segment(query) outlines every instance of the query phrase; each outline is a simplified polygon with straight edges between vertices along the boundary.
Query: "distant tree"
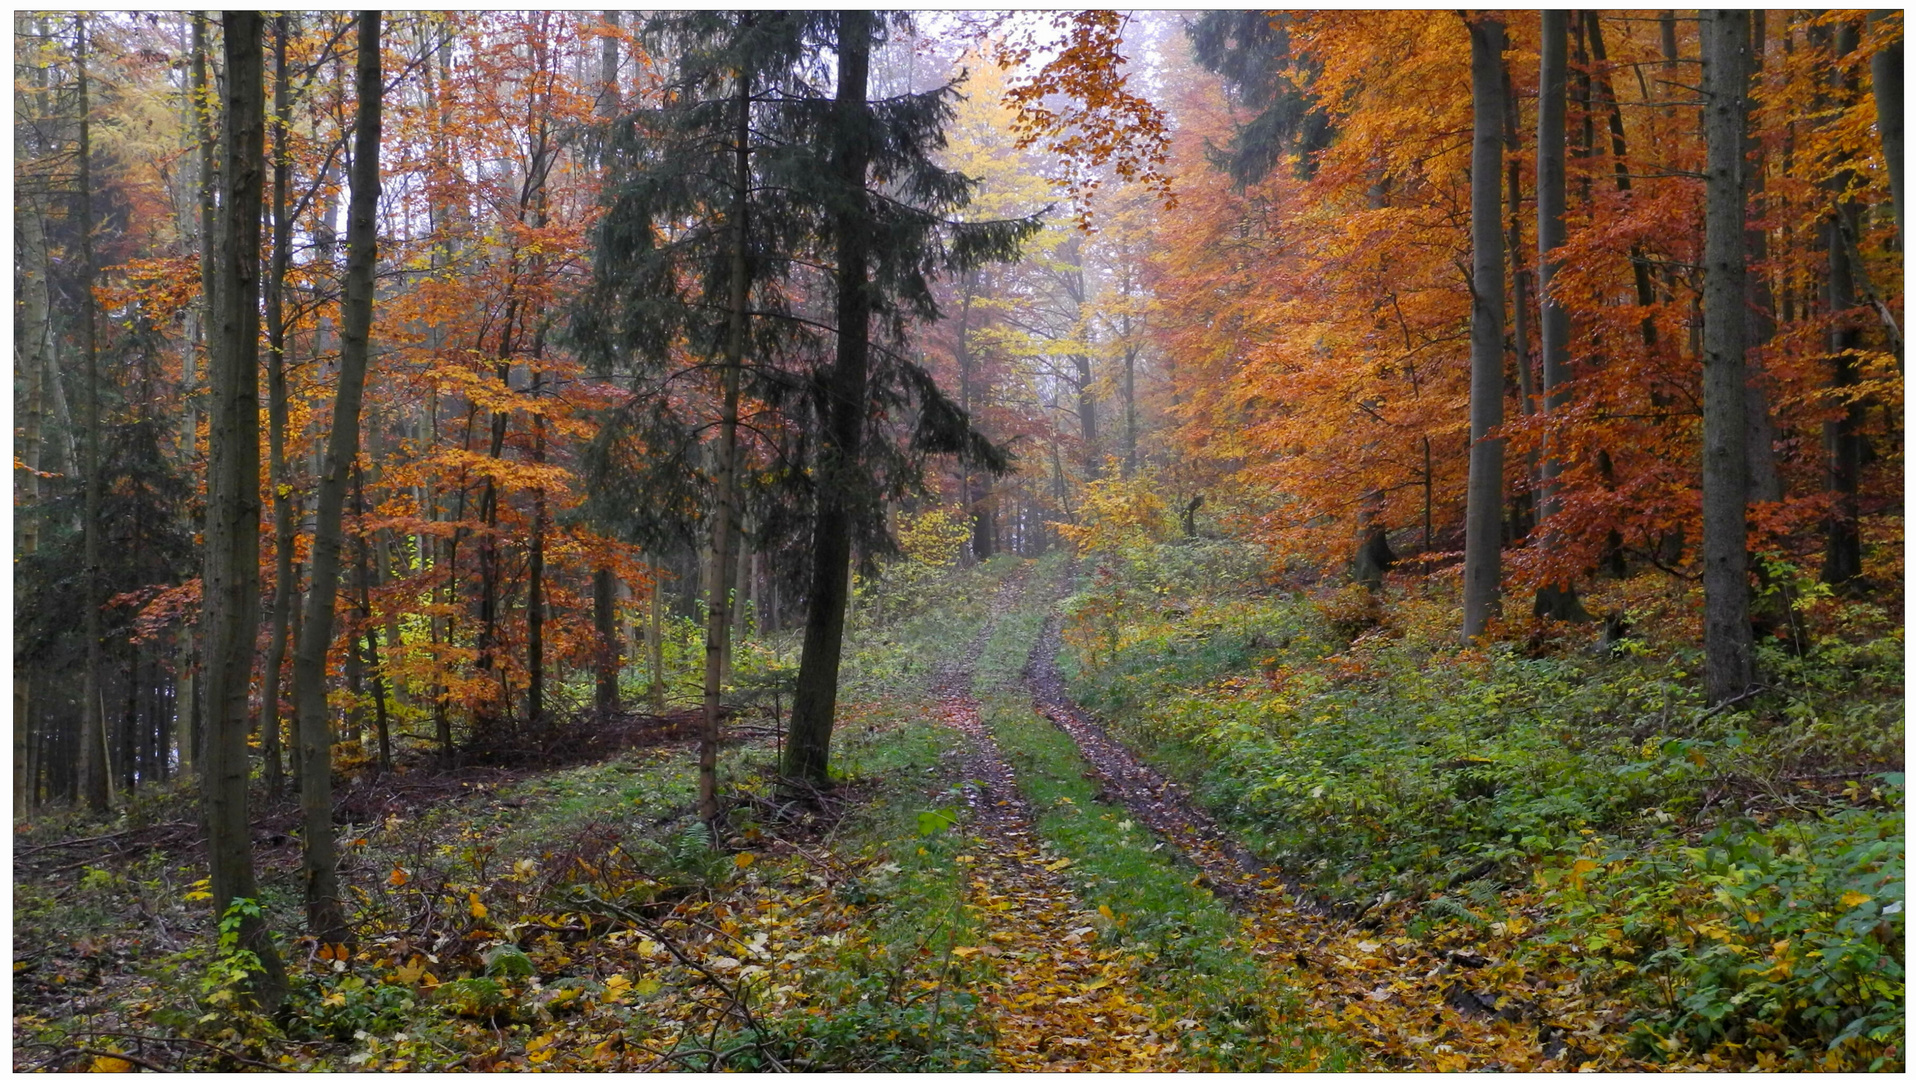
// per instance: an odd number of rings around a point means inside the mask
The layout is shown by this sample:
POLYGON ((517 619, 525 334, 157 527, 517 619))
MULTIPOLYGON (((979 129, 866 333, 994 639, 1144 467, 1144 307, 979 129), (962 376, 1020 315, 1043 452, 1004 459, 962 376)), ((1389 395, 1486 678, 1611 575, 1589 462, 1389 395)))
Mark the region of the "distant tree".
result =
POLYGON ((1315 154, 1329 144, 1334 134, 1328 111, 1316 105, 1307 82, 1301 85, 1292 78, 1294 64, 1309 74, 1314 66, 1309 57, 1293 55, 1287 17, 1280 12, 1254 11, 1206 11, 1188 25, 1196 61, 1222 78, 1236 101, 1254 114, 1223 147, 1210 147, 1213 158, 1241 188, 1259 181, 1284 160, 1294 156, 1294 168, 1300 177, 1309 178, 1315 170, 1315 154))

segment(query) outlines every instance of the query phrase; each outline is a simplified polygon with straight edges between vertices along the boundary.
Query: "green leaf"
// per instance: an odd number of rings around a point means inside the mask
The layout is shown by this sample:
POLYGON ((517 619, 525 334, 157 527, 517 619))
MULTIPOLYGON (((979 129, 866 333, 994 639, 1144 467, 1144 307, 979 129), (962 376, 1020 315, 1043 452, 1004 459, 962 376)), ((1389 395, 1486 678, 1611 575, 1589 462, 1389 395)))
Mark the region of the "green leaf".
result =
POLYGON ((918 816, 918 832, 921 837, 928 837, 942 832, 958 824, 955 814, 948 810, 930 810, 920 812, 918 816))

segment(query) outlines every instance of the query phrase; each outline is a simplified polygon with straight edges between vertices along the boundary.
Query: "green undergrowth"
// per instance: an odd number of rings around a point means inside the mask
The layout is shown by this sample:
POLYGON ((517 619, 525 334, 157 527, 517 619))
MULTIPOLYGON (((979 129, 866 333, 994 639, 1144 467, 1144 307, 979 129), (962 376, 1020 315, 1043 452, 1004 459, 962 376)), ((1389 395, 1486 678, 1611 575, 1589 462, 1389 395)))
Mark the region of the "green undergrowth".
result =
POLYGON ((1022 569, 1018 559, 1002 558, 972 567, 915 568, 904 583, 920 588, 935 582, 937 603, 894 594, 904 585, 882 579, 862 585, 840 698, 853 720, 834 735, 834 778, 857 795, 853 809, 834 831, 830 846, 855 871, 833 885, 837 899, 856 913, 855 924, 837 935, 832 962, 814 974, 810 1007, 778 1013, 770 1019, 805 1068, 845 1071, 978 1071, 991 1068, 990 1033, 979 1024, 973 967, 955 960, 952 950, 975 940, 977 929, 963 902, 964 876, 957 858, 971 841, 955 823, 962 795, 945 778, 947 757, 958 749, 960 737, 939 725, 922 723, 924 694, 941 666, 960 662, 990 616, 992 603, 1008 576, 1022 569))
POLYGON ((868 786, 856 811, 842 824, 834 847, 857 870, 834 886, 838 899, 856 913, 856 927, 840 934, 832 964, 815 974, 813 1008, 778 1015, 773 1020, 808 1068, 841 1071, 978 1071, 990 1065, 988 1034, 974 1022, 979 998, 968 986, 968 969, 950 962, 950 949, 971 939, 955 860, 964 842, 958 833, 944 830, 928 835, 921 825, 927 814, 947 820, 956 797, 939 778, 939 761, 955 747, 953 734, 926 724, 885 723, 905 716, 880 712, 878 735, 861 741, 846 766, 868 786))
POLYGON ((1038 832, 1047 846, 1072 862, 1064 872, 1087 905, 1106 910, 1110 941, 1144 954, 1152 1007, 1178 1021, 1187 1058, 1211 1068, 1255 1071, 1338 1070, 1353 1067, 1357 1059, 1348 1047, 1304 1026, 1296 999, 1252 954, 1237 920, 1215 895, 1195 883, 1196 870, 1178 860, 1126 811, 1107 800, 1087 776, 1088 764, 1068 736, 1035 711, 1016 679, 1041 627, 1046 608, 1042 597, 1032 597, 1002 621, 980 664, 979 679, 984 719, 1017 778, 1020 793, 1037 815, 1038 832))
MULTIPOLYGON (((757 918, 815 956, 782 996, 757 1001, 761 1033, 726 1027, 709 1043, 734 1068, 768 1065, 768 1053, 789 1064, 833 1070, 975 1070, 989 1063, 963 966, 942 962, 965 936, 954 836, 921 836, 920 815, 954 799, 938 772, 955 736, 918 720, 925 675, 969 647, 1012 560, 949 573, 954 604, 890 624, 862 621, 849 658, 856 677, 844 693, 832 764, 846 801, 819 821, 775 819, 774 746, 763 738, 726 745, 720 760, 721 786, 733 800, 726 848, 715 849, 695 813, 695 759, 685 744, 636 750, 590 765, 493 780, 478 770, 436 802, 407 803, 341 828, 342 886, 355 946, 339 961, 302 936, 297 859, 266 858, 260 867, 262 909, 291 967, 293 990, 279 1013, 261 1016, 221 990, 246 959, 215 944, 202 867, 163 852, 15 881, 15 940, 48 943, 16 955, 16 1041, 32 1048, 16 1063, 88 1064, 60 1050, 134 1054, 172 1046, 181 1066, 425 1070, 645 1064, 617 1048, 690 1016, 698 980, 645 974, 611 944, 623 933, 592 913, 622 909, 666 913, 683 903, 708 920, 757 918), (789 834, 809 855, 778 846, 789 834)), ((170 791, 136 802, 126 813, 132 823, 194 809, 170 791)), ((55 843, 99 824, 43 820, 27 842, 55 843)))
POLYGON ((1066 668, 1073 694, 1158 765, 1192 784, 1209 807, 1272 860, 1311 882, 1346 913, 1398 923, 1414 935, 1463 928, 1488 940, 1516 929, 1515 954, 1560 958, 1634 1001, 1634 1051, 1645 1058, 1826 1066, 1900 1065, 1903 1051, 1902 630, 1876 609, 1828 602, 1804 614, 1801 656, 1773 642, 1759 646, 1765 693, 1727 708, 1707 708, 1699 688, 1700 654, 1660 626, 1606 650, 1591 629, 1459 651, 1447 589, 1394 586, 1381 598, 1354 587, 1290 594, 1261 590, 1227 543, 1163 544, 1094 567, 1068 605, 1066 668))

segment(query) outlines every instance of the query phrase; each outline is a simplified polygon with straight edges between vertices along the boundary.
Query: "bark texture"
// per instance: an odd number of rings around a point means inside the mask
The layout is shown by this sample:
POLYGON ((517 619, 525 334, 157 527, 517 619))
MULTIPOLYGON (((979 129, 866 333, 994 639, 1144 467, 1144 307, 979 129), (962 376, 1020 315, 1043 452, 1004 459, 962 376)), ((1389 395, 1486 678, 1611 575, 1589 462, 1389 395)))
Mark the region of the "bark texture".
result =
MULTIPOLYGON (((251 12, 222 13, 226 66, 223 144, 221 245, 216 258, 216 333, 209 361, 210 406, 202 622, 204 640, 205 720, 203 793, 215 911, 228 912, 235 900, 257 901, 247 803, 249 695, 259 603, 258 549, 260 520, 258 407, 260 248, 264 162, 264 80, 260 14, 251 12)), ((286 992, 286 975, 262 919, 244 914, 239 925, 239 942, 258 956, 263 968, 248 984, 263 1006, 274 1007, 286 992)))
POLYGON ((1500 595, 1503 440, 1490 434, 1503 423, 1504 260, 1501 203, 1504 98, 1503 69, 1504 28, 1500 19, 1481 17, 1470 23, 1473 112, 1474 116, 1471 185, 1472 285, 1470 428, 1471 441, 1467 495, 1463 633, 1466 641, 1478 637, 1497 610, 1500 595))
POLYGON ((1748 11, 1705 11, 1702 22, 1705 103, 1706 179, 1704 334, 1703 538, 1705 610, 1705 687, 1710 702, 1722 702, 1743 693, 1753 679, 1746 541, 1747 478, 1745 424, 1746 273, 1745 164, 1749 30, 1748 11))

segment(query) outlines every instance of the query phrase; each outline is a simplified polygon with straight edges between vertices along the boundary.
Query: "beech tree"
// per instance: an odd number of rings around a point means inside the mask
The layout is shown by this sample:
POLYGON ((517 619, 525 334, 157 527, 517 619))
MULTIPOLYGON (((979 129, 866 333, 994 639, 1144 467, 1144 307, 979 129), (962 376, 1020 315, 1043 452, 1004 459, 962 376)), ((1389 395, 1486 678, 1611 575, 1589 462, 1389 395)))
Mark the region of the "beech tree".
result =
POLYGON ((259 259, 264 168, 264 84, 261 16, 250 12, 226 12, 221 18, 226 73, 222 98, 221 247, 217 257, 217 319, 209 367, 208 484, 202 617, 207 730, 203 786, 214 907, 223 916, 232 911, 239 919, 238 941, 257 956, 261 965, 248 984, 262 1004, 273 1007, 287 990, 283 964, 261 918, 251 850, 246 735, 251 724, 250 689, 259 598, 259 423, 258 419, 259 259))
POLYGON ((1702 475, 1705 690, 1713 704, 1739 696, 1754 679, 1750 622, 1746 515, 1747 481, 1744 398, 1746 321, 1743 315, 1746 276, 1744 143, 1747 112, 1749 14, 1743 11, 1715 10, 1703 15, 1704 135, 1707 150, 1705 222, 1703 461, 1702 475))
POLYGON ((380 140, 383 98, 378 11, 359 15, 355 75, 357 99, 351 197, 348 208, 348 254, 342 306, 341 351, 332 427, 318 489, 311 562, 311 582, 294 669, 294 697, 299 727, 301 809, 304 824, 306 904, 309 930, 324 942, 345 941, 346 929, 339 905, 331 791, 333 727, 325 696, 325 659, 332 642, 342 543, 342 518, 349 474, 358 456, 361 405, 370 351, 376 245, 375 219, 380 191, 380 140))
MULTIPOLYGON (((1547 10, 1541 14, 1540 82, 1537 127, 1537 216, 1539 327, 1541 370, 1542 411, 1546 424, 1561 416, 1568 403, 1570 321, 1567 308, 1553 290, 1565 237, 1566 174, 1565 170, 1568 37, 1568 12, 1547 10)), ((1546 428, 1541 465, 1542 494, 1537 507, 1538 522, 1544 528, 1539 541, 1546 546, 1555 543, 1547 522, 1558 510, 1557 479, 1562 470, 1558 446, 1546 428)), ((1538 616, 1561 619, 1586 619, 1573 582, 1553 581, 1538 587, 1533 608, 1538 616)))
POLYGON ((1471 306, 1470 459, 1464 564, 1463 633, 1467 641, 1479 636, 1496 610, 1501 590, 1503 439, 1495 430, 1503 421, 1504 381, 1503 355, 1504 267, 1501 200, 1504 100, 1504 24, 1498 19, 1481 15, 1469 21, 1474 128, 1471 167, 1471 306))

